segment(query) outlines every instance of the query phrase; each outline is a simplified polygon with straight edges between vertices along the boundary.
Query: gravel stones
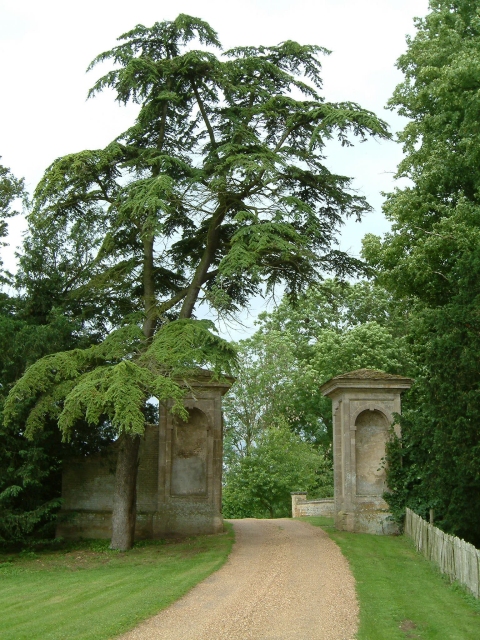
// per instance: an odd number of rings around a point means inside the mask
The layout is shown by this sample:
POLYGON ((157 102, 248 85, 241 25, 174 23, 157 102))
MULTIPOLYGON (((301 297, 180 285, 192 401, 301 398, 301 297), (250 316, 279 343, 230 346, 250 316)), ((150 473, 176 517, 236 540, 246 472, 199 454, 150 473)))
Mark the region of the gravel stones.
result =
POLYGON ((120 638, 127 640, 354 640, 358 625, 358 609, 354 580, 347 562, 334 542, 319 528, 300 521, 285 519, 265 520, 246 519, 231 521, 235 529, 236 541, 229 559, 221 569, 199 584, 182 598, 160 613, 120 638))

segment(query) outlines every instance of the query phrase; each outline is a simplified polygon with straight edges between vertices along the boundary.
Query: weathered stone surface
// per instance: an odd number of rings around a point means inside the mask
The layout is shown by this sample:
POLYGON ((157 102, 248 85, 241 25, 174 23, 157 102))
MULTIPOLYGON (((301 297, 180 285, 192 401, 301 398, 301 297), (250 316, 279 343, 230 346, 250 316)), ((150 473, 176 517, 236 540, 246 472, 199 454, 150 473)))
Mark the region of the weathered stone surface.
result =
POLYGON ((330 499, 306 500, 307 493, 303 492, 292 492, 292 517, 317 516, 334 517, 335 513, 334 504, 334 499, 330 499))
MULTIPOLYGON (((333 405, 334 486, 335 516, 336 527, 341 530, 379 534, 395 534, 395 526, 389 518, 388 507, 382 496, 387 488, 384 464, 385 449, 390 427, 394 422, 393 414, 401 412, 400 393, 411 387, 412 379, 368 369, 360 369, 333 378, 321 387, 322 393, 332 399, 333 405)), ((399 436, 399 425, 393 427, 399 436)))
MULTIPOLYGON (((207 373, 192 383, 192 389, 184 401, 190 417, 186 423, 173 417, 165 408, 161 406, 159 425, 148 425, 140 447, 137 486, 137 506, 136 539, 157 538, 178 534, 183 535, 216 533, 222 531, 221 500, 222 458, 223 453, 221 399, 230 387, 231 382, 215 383, 207 373)), ((109 538, 111 534, 111 518, 116 457, 116 448, 114 444, 107 454, 73 460, 63 471, 62 496, 64 500, 63 513, 66 520, 57 527, 57 535, 69 538, 109 538)))

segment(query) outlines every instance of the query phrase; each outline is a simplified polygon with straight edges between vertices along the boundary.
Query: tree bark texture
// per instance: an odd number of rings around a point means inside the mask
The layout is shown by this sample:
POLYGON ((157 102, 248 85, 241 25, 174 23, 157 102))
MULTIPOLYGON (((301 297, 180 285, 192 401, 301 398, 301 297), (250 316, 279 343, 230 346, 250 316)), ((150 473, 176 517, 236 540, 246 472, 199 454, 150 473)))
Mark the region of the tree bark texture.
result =
POLYGON ((112 525, 112 535, 110 548, 125 551, 131 549, 134 542, 136 515, 136 485, 138 465, 138 456, 140 441, 139 435, 122 434, 119 439, 118 454, 113 502, 112 525))

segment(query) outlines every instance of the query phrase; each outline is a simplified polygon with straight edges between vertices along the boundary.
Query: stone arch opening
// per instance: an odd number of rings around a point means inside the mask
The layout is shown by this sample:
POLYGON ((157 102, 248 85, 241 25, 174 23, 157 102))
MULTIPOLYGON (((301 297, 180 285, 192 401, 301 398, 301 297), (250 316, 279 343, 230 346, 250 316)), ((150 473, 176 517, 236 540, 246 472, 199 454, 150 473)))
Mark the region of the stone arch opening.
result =
POLYGON ((386 489, 386 472, 382 462, 384 457, 389 428, 389 421, 385 414, 377 409, 367 409, 359 413, 355 421, 355 449, 356 471, 356 496, 374 496, 381 497, 386 489))

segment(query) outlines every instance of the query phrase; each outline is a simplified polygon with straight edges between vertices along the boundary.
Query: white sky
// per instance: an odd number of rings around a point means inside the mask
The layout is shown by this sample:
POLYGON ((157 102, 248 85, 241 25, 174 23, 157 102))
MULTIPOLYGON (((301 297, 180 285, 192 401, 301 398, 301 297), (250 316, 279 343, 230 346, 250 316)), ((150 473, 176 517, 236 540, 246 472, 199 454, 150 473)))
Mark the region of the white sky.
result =
MULTIPOLYGON (((328 101, 352 100, 388 121, 394 133, 403 126, 402 119, 383 108, 402 76, 394 66, 396 59, 406 50, 405 35, 414 33, 413 17, 426 15, 428 0, 244 0, 240 2, 179 0, 167 3, 150 0, 125 1, 121 0, 0 0, 0 58, 1 62, 0 137, 1 163, 11 168, 17 177, 24 176, 29 190, 33 189, 48 165, 57 157, 84 149, 103 147, 131 123, 134 110, 117 105, 108 92, 86 102, 86 93, 100 73, 100 69, 86 75, 85 68, 97 54, 112 47, 117 37, 139 23, 149 26, 155 22, 174 18, 181 12, 203 18, 217 31, 224 48, 239 45, 276 44, 289 38, 304 44, 317 44, 332 50, 332 54, 323 60, 324 94, 328 101)), ((354 178, 354 184, 376 210, 361 223, 348 222, 342 235, 342 247, 358 255, 362 236, 367 232, 382 233, 389 228, 381 212, 381 192, 393 189, 393 174, 401 157, 401 149, 397 143, 370 141, 349 149, 330 148, 326 165, 333 170, 354 178)), ((5 267, 14 269, 13 250, 19 245, 25 222, 17 218, 10 222, 10 246, 2 252, 5 267)))

